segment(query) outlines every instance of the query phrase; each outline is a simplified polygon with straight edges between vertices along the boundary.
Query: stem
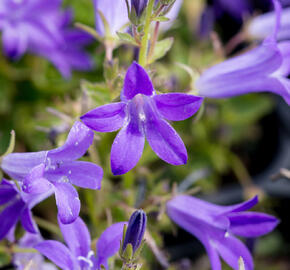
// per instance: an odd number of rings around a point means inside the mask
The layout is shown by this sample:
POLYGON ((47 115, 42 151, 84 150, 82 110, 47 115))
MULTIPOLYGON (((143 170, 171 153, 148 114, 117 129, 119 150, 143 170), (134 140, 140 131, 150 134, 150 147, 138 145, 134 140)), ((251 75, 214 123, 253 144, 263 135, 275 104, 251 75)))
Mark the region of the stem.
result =
POLYGON ((140 51, 139 56, 139 64, 142 66, 146 66, 147 62, 148 41, 149 37, 150 27, 151 21, 151 17, 154 5, 155 0, 149 0, 146 13, 144 29, 144 34, 142 38, 140 51))
POLYGON ((153 55, 156 43, 158 38, 158 34, 160 25, 160 23, 158 20, 155 25, 154 34, 152 39, 150 48, 148 56, 148 57, 150 60, 153 55))
POLYGON ((59 236, 63 236, 62 235, 58 226, 39 217, 34 217, 34 219, 39 226, 46 230, 55 234, 59 236))

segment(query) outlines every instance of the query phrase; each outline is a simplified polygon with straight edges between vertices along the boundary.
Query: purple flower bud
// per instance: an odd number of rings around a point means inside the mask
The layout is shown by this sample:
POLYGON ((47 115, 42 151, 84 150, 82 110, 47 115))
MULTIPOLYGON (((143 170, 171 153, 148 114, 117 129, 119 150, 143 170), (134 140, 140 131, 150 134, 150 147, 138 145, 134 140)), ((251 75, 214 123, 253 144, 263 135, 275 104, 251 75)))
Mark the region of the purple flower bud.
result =
POLYGON ((149 0, 131 0, 131 5, 132 9, 134 9, 136 13, 137 17, 141 17, 141 16, 145 9, 147 5, 148 1, 149 0))
POLYGON ((125 250, 128 244, 131 244, 133 248, 133 252, 135 252, 139 247, 142 241, 145 231, 146 227, 147 219, 145 212, 142 210, 138 210, 134 212, 130 218, 128 225, 128 227, 126 233, 125 238, 122 249, 125 250))

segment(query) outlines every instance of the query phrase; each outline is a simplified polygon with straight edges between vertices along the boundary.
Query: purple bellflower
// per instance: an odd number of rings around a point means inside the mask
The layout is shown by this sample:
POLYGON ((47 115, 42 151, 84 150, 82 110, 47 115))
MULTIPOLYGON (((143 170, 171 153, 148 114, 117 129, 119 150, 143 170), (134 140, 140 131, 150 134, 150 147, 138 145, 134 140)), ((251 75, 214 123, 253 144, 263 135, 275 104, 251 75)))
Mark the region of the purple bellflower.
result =
MULTIPOLYGON (((45 262, 44 258, 41 254, 37 253, 30 253, 26 252, 24 253, 18 253, 14 254, 13 259, 13 263, 17 270, 23 270, 27 269, 28 264, 29 266, 29 270, 57 270, 57 269, 53 264, 45 262)), ((42 237, 38 234, 33 234, 27 233, 18 241, 18 246, 22 248, 32 248, 37 244, 43 241, 42 237)))
MULTIPOLYGON (((247 33, 249 34, 251 38, 262 40, 273 33, 275 26, 276 15, 275 11, 273 11, 258 16, 253 19, 249 24, 247 29, 247 33)), ((289 40, 290 38, 290 7, 289 7, 282 10, 281 18, 281 22, 280 28, 277 34, 277 39, 280 40, 289 40)))
POLYGON ((80 122, 76 122, 73 126, 64 145, 56 149, 45 151, 29 153, 13 153, 5 156, 2 162, 1 167, 10 177, 21 182, 23 191, 29 194, 42 194, 51 191, 55 193, 56 202, 60 219, 64 223, 72 223, 77 217, 80 210, 80 203, 77 191, 73 186, 74 185, 84 188, 96 189, 100 189, 103 172, 100 167, 90 162, 80 161, 75 161, 84 155, 92 143, 94 135, 92 131, 80 122))
POLYGON ((142 242, 144 235, 146 227, 147 222, 147 218, 145 212, 142 210, 137 210, 131 215, 126 232, 125 237, 122 248, 124 252, 128 244, 131 244, 134 252, 139 248, 142 242))
POLYGON ((196 82, 196 87, 199 91, 199 95, 212 98, 226 98, 254 92, 263 92, 268 91, 282 96, 287 103, 290 104, 290 81, 287 77, 290 72, 290 66, 289 62, 290 58, 290 42, 285 41, 277 44, 276 37, 279 27, 280 21, 281 7, 278 1, 274 1, 276 8, 277 15, 276 22, 277 20, 276 26, 272 35, 265 39, 261 45, 239 56, 229 59, 206 70, 196 82))
POLYGON ((231 206, 218 206, 187 195, 180 195, 175 197, 167 203, 167 213, 172 220, 181 227, 199 239, 204 246, 208 254, 211 264, 213 270, 222 270, 219 255, 223 258, 226 263, 236 270, 239 269, 238 261, 241 256, 245 263, 246 270, 252 270, 254 269, 252 256, 245 245, 241 241, 234 236, 237 235, 242 237, 253 238, 269 233, 277 226, 278 220, 274 217, 263 213, 255 212, 248 212, 249 209, 256 205, 258 201, 257 197, 243 203, 231 206))
POLYGON ((83 115, 80 119, 90 128, 99 132, 111 132, 122 128, 115 139, 111 151, 111 168, 114 175, 120 175, 125 173, 132 169, 137 163, 141 157, 143 150, 146 137, 149 144, 153 150, 160 158, 169 163, 175 165, 181 165, 187 163, 187 152, 183 142, 174 129, 167 123, 165 119, 175 121, 187 119, 197 112, 202 102, 202 98, 181 93, 172 93, 156 95, 154 88, 150 79, 143 67, 134 62, 129 68, 125 77, 124 86, 121 95, 121 102, 108 104, 97 108, 83 115))
MULTIPOLYGON (((48 59, 57 67, 64 77, 69 77, 71 69, 84 70, 90 69, 92 65, 89 57, 83 51, 84 44, 74 37, 74 33, 78 30, 71 30, 68 26, 71 22, 70 11, 61 12, 61 0, 20 0, 16 1, 8 0, 2 0, 0 3, 0 29, 3 33, 2 34, 3 49, 6 55, 13 59, 18 59, 26 52, 37 54, 48 59)), ((84 37, 89 35, 82 33, 84 37)), ((80 36, 80 31, 78 35, 80 36)))
POLYGON ((119 31, 129 23, 128 14, 126 3, 124 0, 114 0, 110 1, 106 0, 93 0, 94 5, 95 9, 96 23, 96 30, 99 35, 103 37, 104 36, 109 35, 114 37, 116 36, 116 32, 119 31), (105 33, 105 29, 103 21, 100 12, 101 12, 103 16, 106 20, 109 27, 109 29, 110 33, 105 33))
POLYGON ((101 269, 101 264, 108 270, 108 264, 107 260, 112 256, 116 254, 120 246, 120 242, 122 238, 123 228, 126 222, 116 223, 106 229, 101 235, 97 243, 97 257, 91 249, 91 238, 88 229, 82 219, 78 217, 73 223, 65 225, 60 222, 59 223, 63 236, 67 246, 55 240, 46 240, 36 245, 35 248, 59 267, 64 270, 90 270, 101 269))
POLYGON ((23 227, 26 231, 34 234, 38 232, 38 229, 32 217, 31 209, 38 203, 46 198, 52 194, 49 192, 38 195, 33 195, 27 194, 22 191, 20 191, 14 182, 3 179, 0 185, 0 205, 2 210, 0 213, 1 226, 0 227, 0 240, 6 237, 11 241, 14 241, 14 230, 17 223, 20 220, 23 227))

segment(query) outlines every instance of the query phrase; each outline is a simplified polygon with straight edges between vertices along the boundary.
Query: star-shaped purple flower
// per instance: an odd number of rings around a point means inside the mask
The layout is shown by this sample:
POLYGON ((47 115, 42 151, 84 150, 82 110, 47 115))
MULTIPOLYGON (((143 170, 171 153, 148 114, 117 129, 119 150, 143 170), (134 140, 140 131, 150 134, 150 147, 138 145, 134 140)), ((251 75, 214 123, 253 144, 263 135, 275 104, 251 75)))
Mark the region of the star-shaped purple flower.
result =
POLYGON ((132 169, 138 162, 142 154, 146 137, 149 144, 154 151, 160 158, 169 163, 175 165, 181 165, 187 163, 187 152, 183 142, 174 129, 167 123, 165 119, 175 121, 187 119, 197 112, 202 103, 202 98, 181 93, 172 93, 156 95, 153 85, 146 71, 138 64, 135 61, 129 68, 126 75, 123 89, 121 95, 121 102, 105 105, 97 108, 83 115, 80 119, 90 128, 99 132, 111 132, 122 128, 115 139, 111 151, 111 167, 114 175, 120 175, 125 173, 132 169))
POLYGON ((108 270, 108 264, 107 260, 112 256, 116 254, 120 247, 120 241, 122 240, 123 228, 126 222, 122 222, 116 223, 107 228, 101 235, 97 243, 97 256, 91 249, 91 238, 87 227, 81 218, 77 218, 72 224, 65 225, 60 222, 59 223, 63 236, 67 246, 55 240, 47 240, 40 243, 35 246, 38 251, 52 261, 59 267, 64 270, 90 270, 101 269, 102 264, 108 270))
POLYGON ((62 223, 72 223, 77 217, 80 210, 80 203, 77 191, 73 186, 74 185, 84 188, 95 189, 100 189, 103 172, 100 167, 90 162, 80 161, 75 161, 83 156, 92 143, 94 135, 92 131, 80 122, 76 122, 73 126, 64 145, 56 149, 45 151, 29 153, 13 153, 5 156, 2 162, 1 167, 9 176, 21 182, 23 191, 30 194, 40 194, 45 193, 51 190, 55 193, 56 203, 58 207, 58 214, 62 223))
POLYGON ((2 179, 0 186, 0 205, 2 210, 0 213, 1 226, 0 227, 0 241, 5 237, 14 242, 14 230, 17 223, 20 220, 23 227, 26 231, 34 234, 38 232, 38 228, 33 219, 31 211, 32 208, 41 201, 51 195, 51 192, 49 191, 45 193, 34 195, 36 194, 27 194, 17 188, 15 183, 6 179, 2 179))
POLYGON ((243 258, 247 270, 252 270, 254 269, 252 256, 245 245, 241 241, 234 236, 237 235, 242 237, 253 238, 269 233, 276 227, 279 222, 275 217, 263 213, 255 212, 249 212, 247 211, 259 202, 257 196, 246 202, 231 206, 218 206, 187 195, 179 195, 167 202, 167 214, 174 222, 187 231, 192 234, 200 240, 204 246, 210 259, 213 270, 221 270, 220 256, 235 270, 239 269, 238 263, 239 257, 243 258))

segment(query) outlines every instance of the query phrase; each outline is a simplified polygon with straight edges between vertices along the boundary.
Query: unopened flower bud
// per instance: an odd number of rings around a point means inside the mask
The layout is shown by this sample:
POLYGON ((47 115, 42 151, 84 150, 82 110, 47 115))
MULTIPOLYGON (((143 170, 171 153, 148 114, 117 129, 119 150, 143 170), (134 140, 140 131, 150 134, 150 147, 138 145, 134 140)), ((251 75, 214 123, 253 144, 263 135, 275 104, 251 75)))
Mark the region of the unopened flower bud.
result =
POLYGON ((131 9, 130 16, 129 16, 132 23, 136 25, 140 24, 144 16, 143 15, 148 3, 148 0, 131 0, 131 9))
POLYGON ((131 244, 133 249, 133 253, 139 248, 142 242, 146 227, 147 219, 145 212, 142 210, 138 210, 134 212, 130 218, 128 225, 128 226, 123 243, 123 244, 122 248, 124 252, 128 244, 131 244))

